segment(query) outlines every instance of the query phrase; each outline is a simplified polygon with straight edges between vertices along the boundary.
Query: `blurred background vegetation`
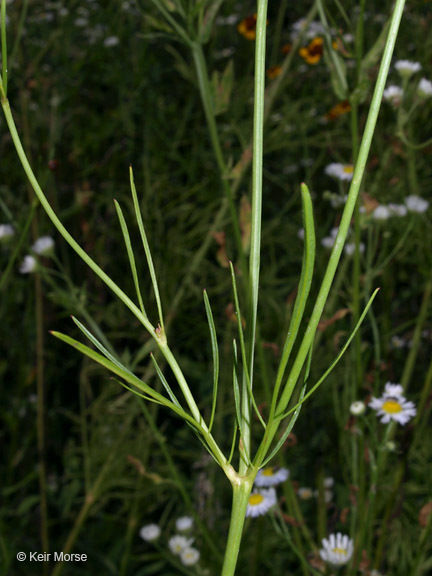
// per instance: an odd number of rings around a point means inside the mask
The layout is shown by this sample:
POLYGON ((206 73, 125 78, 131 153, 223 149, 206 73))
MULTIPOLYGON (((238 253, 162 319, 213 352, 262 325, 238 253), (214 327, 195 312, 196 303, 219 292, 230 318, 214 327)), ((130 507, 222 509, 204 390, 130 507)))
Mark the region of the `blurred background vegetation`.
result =
MULTIPOLYGON (((148 406, 119 386, 106 372, 50 336, 49 329, 81 338, 69 314, 83 321, 142 379, 159 388, 149 356, 154 346, 141 327, 58 236, 27 185, 3 117, 0 121, 0 221, 14 225, 15 237, 0 244, 1 284, 0 313, 0 494, 0 569, 2 574, 110 574, 131 575, 197 573, 218 574, 229 518, 229 485, 187 428, 155 405, 148 406), (176 516, 193 515, 201 558, 199 567, 185 569, 165 552, 142 541, 137 534, 143 524, 158 522, 167 536, 173 533, 176 516), (44 531, 51 550, 87 553, 86 565, 18 564, 16 552, 41 550, 44 531), (55 238, 55 257, 40 259, 37 274, 20 274, 19 265, 35 240, 44 234, 55 238)), ((208 289, 222 353, 221 390, 215 436, 229 452, 233 418, 231 355, 236 327, 228 259, 240 266, 218 165, 213 153, 190 50, 182 44, 151 1, 50 1, 8 1, 9 100, 31 164, 59 217, 77 240, 129 295, 135 293, 113 199, 120 201, 130 222, 133 215, 127 170, 132 165, 167 318, 169 340, 205 415, 209 415, 212 392, 211 348, 201 291, 208 289)), ((290 468, 290 480, 280 501, 292 537, 316 570, 323 570, 311 545, 335 529, 350 532, 351 508, 356 497, 355 469, 368 499, 372 475, 371 452, 387 449, 387 465, 379 480, 376 518, 372 521, 368 555, 358 557, 357 568, 368 575, 374 568, 388 575, 427 574, 431 570, 430 523, 432 440, 430 433, 432 241, 431 211, 380 220, 372 216, 379 205, 402 204, 409 194, 431 199, 432 180, 431 145, 411 148, 400 138, 400 113, 389 103, 383 103, 363 188, 361 238, 366 248, 360 259, 360 300, 364 304, 378 285, 382 289, 362 329, 358 346, 349 352, 317 394, 307 404, 277 463, 290 468), (398 428, 391 447, 381 445, 383 427, 372 413, 359 425, 348 409, 352 401, 379 395, 386 381, 403 382, 420 412, 414 423, 398 428), (303 502, 296 491, 305 486, 317 491, 318 496, 303 502), (330 500, 324 497, 324 478, 335 479, 330 500)), ((313 193, 318 238, 315 292, 330 254, 319 242, 338 224, 347 184, 330 179, 324 169, 330 162, 353 162, 352 112, 331 112, 342 100, 334 90, 328 54, 312 64, 291 50, 296 23, 307 14, 313 2, 291 3, 270 1, 268 31, 268 90, 280 82, 265 126, 262 272, 260 296, 257 393, 264 411, 293 304, 302 259, 300 182, 305 181, 313 193), (292 64, 282 78, 277 68, 290 56, 292 64)), ((213 87, 219 137, 228 172, 222 176, 237 183, 235 202, 247 253, 250 180, 248 170, 236 180, 242 162, 248 165, 252 127, 254 41, 239 33, 238 24, 257 10, 253 1, 223 1, 204 49, 213 87)), ((404 126, 410 142, 421 143, 432 135, 431 100, 415 101, 415 88, 420 77, 432 78, 431 2, 409 2, 396 48, 396 58, 421 62, 422 72, 405 87, 406 100, 417 105, 404 126)), ((352 257, 344 256, 317 340, 312 369, 313 381, 327 368, 351 332, 354 293, 352 257)), ((307 574, 284 538, 260 519, 247 525, 238 574, 307 574)), ((357 72, 355 46, 359 2, 327 2, 325 9, 353 98, 357 72)), ((374 46, 392 9, 390 2, 365 2, 364 55, 374 46)), ((377 70, 377 61, 366 69, 357 116, 361 134, 377 70)), ((218 2, 161 2, 178 20, 177 3, 194 19, 201 4, 205 10, 218 2)), ((156 309, 144 260, 138 262, 148 311, 156 309)), ((388 84, 402 84, 393 68, 388 84)), ((138 241, 138 229, 130 225, 132 239, 138 241)))

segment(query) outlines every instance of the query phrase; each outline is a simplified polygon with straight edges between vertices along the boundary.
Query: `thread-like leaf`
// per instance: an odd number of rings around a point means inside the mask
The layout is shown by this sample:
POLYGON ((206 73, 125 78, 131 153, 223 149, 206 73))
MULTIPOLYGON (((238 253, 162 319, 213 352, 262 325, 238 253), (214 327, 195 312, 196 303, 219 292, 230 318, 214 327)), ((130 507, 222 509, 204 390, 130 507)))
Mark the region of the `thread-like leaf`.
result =
POLYGON ((130 183, 133 202, 137 221, 143 245, 150 274, 158 310, 159 322, 162 328, 164 328, 163 315, 162 307, 156 275, 154 267, 150 249, 147 238, 136 191, 133 175, 132 167, 130 167, 130 183))
POLYGON ((213 315, 207 293, 204 289, 203 295, 207 318, 209 326, 212 349, 213 365, 213 388, 212 407, 209 428, 209 433, 211 430, 213 425, 216 409, 218 388, 219 370, 219 354, 217 338, 213 315))
POLYGON ((350 344, 361 325, 366 315, 376 296, 380 289, 378 287, 372 295, 367 304, 364 310, 350 336, 345 344, 339 353, 334 361, 318 381, 304 397, 302 400, 284 414, 276 417, 280 420, 284 419, 286 417, 294 411, 305 401, 309 398, 324 381, 333 370, 340 360, 348 348, 350 344))
POLYGON ((315 259, 315 250, 316 244, 312 200, 307 186, 303 183, 301 186, 301 193, 303 210, 304 236, 304 250, 301 275, 297 295, 295 302, 289 327, 283 349, 280 364, 278 370, 270 414, 270 420, 275 412, 279 391, 290 356, 302 321, 312 282, 315 259))
POLYGON ((245 377, 247 392, 258 419, 264 428, 265 430, 266 425, 258 409, 253 393, 249 376, 245 345, 243 332, 241 311, 239 305, 237 288, 234 269, 231 261, 230 266, 232 280, 234 297, 240 343, 243 369, 245 377))
POLYGON ((127 225, 121 208, 118 202, 115 199, 114 202, 117 213, 122 231, 126 247, 130 265, 135 287, 137 295, 140 308, 143 314, 147 317, 140 289, 138 275, 136 267, 134 254, 127 225))
POLYGON ((168 394, 172 401, 176 406, 181 407, 180 403, 179 402, 168 383, 159 366, 153 354, 151 354, 151 359, 154 365, 159 378, 161 382, 168 394))

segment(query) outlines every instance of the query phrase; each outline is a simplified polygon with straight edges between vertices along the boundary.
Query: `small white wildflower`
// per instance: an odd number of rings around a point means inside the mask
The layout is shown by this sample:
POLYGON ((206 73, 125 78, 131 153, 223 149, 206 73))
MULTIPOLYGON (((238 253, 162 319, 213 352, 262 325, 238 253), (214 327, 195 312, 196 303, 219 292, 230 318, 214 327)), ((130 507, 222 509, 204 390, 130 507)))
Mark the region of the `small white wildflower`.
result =
POLYGON ((289 476, 289 470, 285 468, 268 467, 258 471, 255 481, 255 485, 261 487, 267 487, 274 486, 286 481, 289 476))
POLYGON ((339 228, 338 227, 334 227, 330 232, 330 236, 329 236, 322 238, 321 243, 325 248, 332 248, 334 244, 339 228))
POLYGON ((331 177, 341 181, 351 181, 353 176, 354 167, 350 164, 334 163, 330 163, 325 169, 325 173, 331 177))
POLYGON ((407 208, 410 212, 421 213, 425 212, 428 208, 429 202, 418 196, 414 195, 410 195, 405 198, 405 203, 407 208))
POLYGON ((76 18, 74 21, 75 26, 82 28, 84 28, 88 26, 89 22, 87 18, 81 17, 80 18, 76 18))
POLYGON ((326 489, 332 488, 334 485, 334 478, 332 477, 326 477, 324 480, 323 484, 326 489))
POLYGON ((168 545, 172 553, 176 555, 180 555, 182 551, 190 547, 194 540, 193 538, 188 538, 184 536, 180 535, 175 535, 168 540, 168 545))
POLYGON ((181 532, 190 530, 193 526, 193 518, 186 516, 182 517, 181 517, 176 520, 176 529, 181 532))
POLYGON ((402 99, 403 91, 401 87, 393 85, 391 85, 384 90, 383 97, 384 100, 390 103, 395 107, 398 107, 402 99))
MULTIPOLYGON (((344 248, 344 252, 349 256, 351 256, 354 254, 356 245, 355 243, 346 243, 344 248)), ((360 243, 359 246, 359 251, 360 253, 364 253, 365 249, 365 247, 364 243, 360 243)))
POLYGON ((426 78, 422 78, 419 83, 417 87, 417 93, 420 98, 430 98, 432 95, 432 82, 426 78))
POLYGON ((41 256, 48 256, 53 253, 54 245, 54 241, 52 237, 48 236, 42 236, 35 241, 31 248, 33 252, 41 256))
POLYGON ((13 226, 9 224, 0 224, 0 241, 6 241, 12 237, 15 234, 13 226))
POLYGON ((27 274, 35 272, 37 266, 37 262, 35 258, 34 257, 30 255, 25 255, 24 259, 19 268, 19 272, 22 274, 27 274))
POLYGON ((352 415, 357 416, 364 414, 366 407, 365 403, 361 401, 354 401, 350 406, 350 411, 352 415))
POLYGON ((394 67, 403 79, 403 77, 407 78, 411 76, 415 73, 421 70, 421 64, 417 62, 413 62, 408 60, 400 60, 395 63, 394 67))
POLYGON ((191 566, 196 564, 199 560, 200 556, 200 554, 198 550, 192 547, 189 547, 182 550, 181 549, 180 555, 180 559, 183 565, 187 566, 191 566))
POLYGON ((117 46, 120 42, 119 38, 115 36, 110 36, 106 38, 105 39, 103 43, 105 47, 113 47, 117 46))
POLYGON ((142 539, 148 542, 150 542, 154 541, 158 539, 161 533, 161 531, 160 527, 156 524, 148 524, 150 525, 143 526, 140 530, 139 534, 142 539))
POLYGON ((332 208, 338 208, 346 203, 348 196, 346 195, 331 194, 329 198, 330 204, 332 208))
POLYGON ((247 517, 255 517, 266 514, 277 502, 276 496, 276 492, 274 488, 269 488, 254 492, 250 495, 247 507, 246 514, 247 517))
POLYGON ((343 535, 340 533, 335 534, 331 534, 328 539, 323 539, 322 544, 323 548, 319 552, 322 559, 333 566, 341 566, 347 564, 351 558, 353 553, 353 541, 347 535, 343 535))
POLYGON ((297 232, 297 237, 302 240, 304 240, 305 235, 305 231, 304 228, 300 228, 297 232))
POLYGON ((374 211, 372 215, 373 219, 376 220, 383 221, 389 219, 391 213, 388 207, 384 205, 379 205, 374 211))
MULTIPOLYGON (((381 422, 385 424, 389 423, 391 420, 397 422, 403 426, 416 415, 416 409, 414 403, 407 401, 404 397, 399 395, 391 396, 388 393, 389 388, 387 384, 386 389, 386 393, 380 398, 372 398, 369 407, 377 411, 377 416, 381 418, 381 422)), ((402 387, 397 386, 396 391, 398 391, 402 387)))
POLYGON ((403 338, 397 335, 393 335, 391 339, 391 347, 394 349, 400 349, 404 348, 407 344, 406 339, 403 338))
POLYGON ((404 391, 402 386, 400 384, 396 384, 389 382, 388 381, 385 385, 385 389, 383 395, 385 397, 400 397, 402 396, 404 391))
POLYGON ((407 212, 407 208, 405 205, 401 205, 393 203, 389 203, 387 207, 390 212, 390 215, 393 216, 403 217, 406 216, 407 212))
POLYGON ((312 498, 313 496, 313 491, 311 488, 307 487, 300 487, 297 493, 298 495, 301 500, 308 500, 312 498))

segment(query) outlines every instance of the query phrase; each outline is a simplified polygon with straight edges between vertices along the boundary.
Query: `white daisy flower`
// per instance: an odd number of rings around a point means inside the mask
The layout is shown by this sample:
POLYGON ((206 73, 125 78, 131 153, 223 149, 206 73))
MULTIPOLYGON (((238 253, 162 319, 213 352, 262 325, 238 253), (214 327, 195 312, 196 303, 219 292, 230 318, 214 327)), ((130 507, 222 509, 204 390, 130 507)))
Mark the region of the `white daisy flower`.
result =
POLYGON ((285 468, 268 467, 258 471, 255 481, 255 485, 261 487, 265 487, 274 486, 286 481, 289 476, 289 470, 285 468))
POLYGON ((188 538, 184 536, 180 535, 175 535, 168 540, 168 545, 172 553, 176 555, 180 555, 183 550, 190 548, 192 543, 194 542, 194 538, 188 538))
POLYGON ((22 274, 27 274, 35 272, 37 266, 37 262, 35 258, 34 257, 30 255, 25 255, 24 259, 19 268, 19 272, 22 274))
POLYGON ((377 206, 372 214, 372 219, 383 221, 388 219, 391 215, 390 209, 386 206, 384 205, 381 205, 377 206))
POLYGON ((387 87, 384 91, 383 95, 383 99, 391 104, 396 107, 400 104, 403 95, 403 91, 401 87, 393 85, 387 87))
POLYGON ((405 198, 405 203, 409 212, 421 213, 425 212, 428 208, 429 202, 418 196, 414 195, 410 195, 405 198))
POLYGON ((350 164, 334 163, 330 163, 325 169, 325 173, 330 176, 341 181, 351 181, 353 176, 354 167, 350 164))
POLYGON ((141 538, 145 541, 150 542, 154 541, 158 539, 161 533, 161 531, 160 527, 156 524, 148 524, 150 525, 143 526, 140 530, 139 534, 141 538))
POLYGON ((54 241, 52 237, 48 236, 42 236, 35 241, 31 248, 32 251, 39 255, 44 256, 48 256, 53 253, 54 245, 54 241))
POLYGON ((419 83, 417 87, 417 93, 419 97, 424 98, 428 98, 432 96, 432 82, 426 78, 422 78, 419 83))
POLYGON ((403 396, 403 392, 404 392, 403 388, 400 384, 396 384, 389 382, 388 381, 385 385, 385 390, 383 394, 384 397, 399 397, 403 396))
POLYGON ((187 566, 191 566, 196 564, 199 560, 200 556, 200 554, 198 550, 192 547, 189 547, 182 550, 181 549, 180 555, 180 559, 183 565, 187 566))
POLYGON ((253 492, 250 496, 247 507, 246 513, 246 517, 255 517, 266 514, 276 503, 276 492, 274 488, 271 488, 253 492))
POLYGON ((190 530, 193 526, 193 518, 186 516, 182 517, 181 517, 176 520, 176 529, 181 532, 190 530))
POLYGON ((322 543, 323 548, 319 552, 322 559, 333 566, 341 566, 347 564, 353 555, 353 541, 349 537, 338 532, 337 534, 331 534, 328 539, 323 538, 322 543))
POLYGON ((13 236, 15 234, 13 226, 9 224, 0 224, 0 241, 7 240, 13 236))
POLYGON ((350 406, 350 411, 352 415, 357 416, 364 414, 366 407, 365 403, 361 401, 354 401, 350 406))
POLYGON ((398 60, 393 67, 397 70, 401 77, 405 77, 407 78, 411 76, 415 73, 421 70, 422 67, 420 63, 407 60, 398 60))
POLYGON ((408 401, 402 396, 392 396, 384 394, 382 398, 372 398, 369 407, 377 411, 377 416, 381 418, 381 422, 385 424, 389 423, 391 420, 397 422, 403 426, 416 415, 416 409, 414 403, 408 401))

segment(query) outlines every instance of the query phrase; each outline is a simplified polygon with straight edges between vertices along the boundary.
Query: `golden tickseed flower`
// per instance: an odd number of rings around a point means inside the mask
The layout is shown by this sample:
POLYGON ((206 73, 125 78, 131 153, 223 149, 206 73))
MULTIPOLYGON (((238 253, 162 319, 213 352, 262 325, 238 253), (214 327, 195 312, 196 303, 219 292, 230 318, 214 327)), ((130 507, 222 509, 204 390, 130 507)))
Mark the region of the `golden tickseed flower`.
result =
POLYGON ((344 100, 336 105, 332 108, 330 110, 325 116, 326 119, 330 120, 334 120, 343 115, 347 113, 352 109, 348 100, 344 100))
POLYGON ((320 61, 323 55, 323 38, 317 37, 312 40, 308 46, 304 47, 299 50, 299 55, 309 64, 315 65, 320 61))
POLYGON ((279 76, 280 75, 282 71, 282 67, 280 66, 273 66, 268 69, 267 68, 266 74, 267 76, 270 80, 275 78, 279 76))
POLYGON ((245 38, 249 40, 254 40, 256 37, 256 27, 257 15, 255 14, 250 16, 249 16, 242 20, 237 26, 237 31, 245 38))
POLYGON ((282 46, 281 51, 283 55, 286 55, 290 53, 292 49, 292 45, 293 44, 287 43, 282 46))

